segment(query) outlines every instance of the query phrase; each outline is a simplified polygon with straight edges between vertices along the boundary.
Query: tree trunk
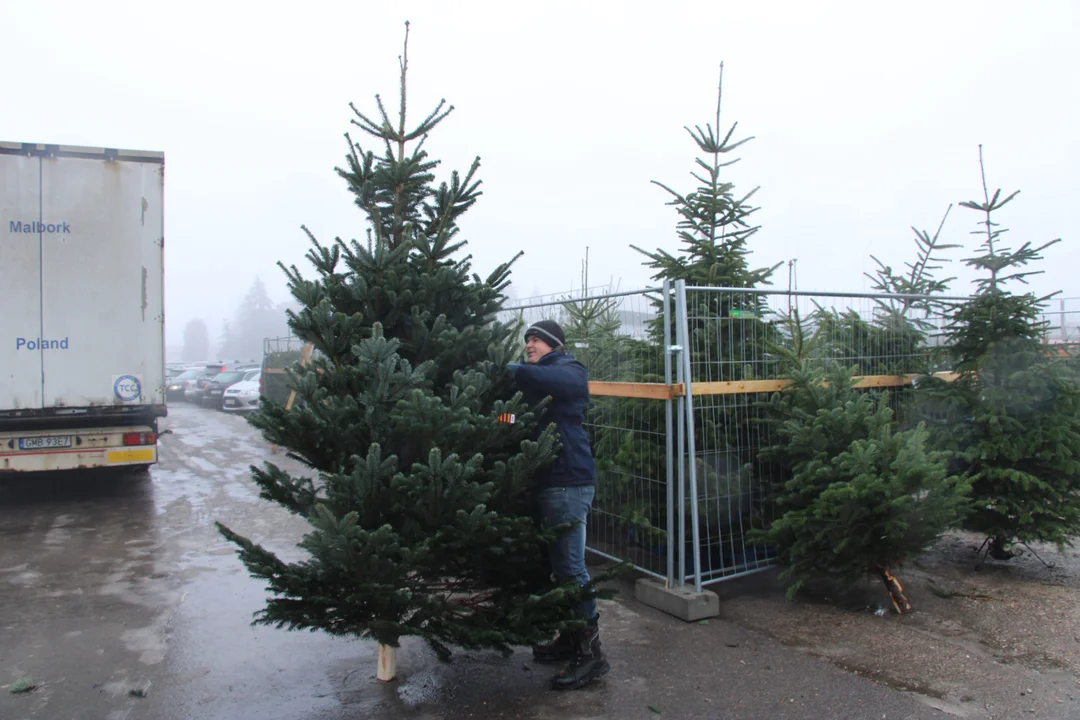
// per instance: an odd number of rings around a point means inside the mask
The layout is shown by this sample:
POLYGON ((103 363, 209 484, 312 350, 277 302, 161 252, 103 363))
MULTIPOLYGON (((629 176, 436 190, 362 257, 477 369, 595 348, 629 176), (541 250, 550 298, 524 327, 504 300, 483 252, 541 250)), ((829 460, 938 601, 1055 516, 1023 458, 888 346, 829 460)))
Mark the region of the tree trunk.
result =
POLYGON ((994 536, 989 541, 988 555, 992 558, 998 560, 1010 560, 1015 557, 1014 553, 1007 549, 1008 544, 1008 540, 999 536, 994 536))
POLYGON ((378 648, 377 680, 388 682, 396 679, 396 652, 397 648, 379 643, 378 648))
POLYGON ((888 593, 894 607, 898 614, 904 614, 911 612, 912 608, 905 595, 902 587, 897 578, 890 573, 887 567, 879 566, 878 573, 882 580, 888 593))

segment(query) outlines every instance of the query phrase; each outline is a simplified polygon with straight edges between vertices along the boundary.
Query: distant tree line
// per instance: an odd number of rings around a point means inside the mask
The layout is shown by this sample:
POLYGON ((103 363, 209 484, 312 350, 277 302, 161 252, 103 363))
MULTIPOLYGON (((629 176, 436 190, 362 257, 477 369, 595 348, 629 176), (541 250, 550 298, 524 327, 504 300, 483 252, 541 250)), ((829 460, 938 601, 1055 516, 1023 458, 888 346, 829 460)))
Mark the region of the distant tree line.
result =
POLYGON ((212 352, 207 324, 200 318, 194 318, 185 325, 181 357, 184 362, 197 362, 203 360, 256 360, 262 357, 264 338, 286 336, 289 332, 285 311, 290 307, 289 303, 274 303, 260 278, 256 278, 232 317, 223 323, 216 354, 212 352))

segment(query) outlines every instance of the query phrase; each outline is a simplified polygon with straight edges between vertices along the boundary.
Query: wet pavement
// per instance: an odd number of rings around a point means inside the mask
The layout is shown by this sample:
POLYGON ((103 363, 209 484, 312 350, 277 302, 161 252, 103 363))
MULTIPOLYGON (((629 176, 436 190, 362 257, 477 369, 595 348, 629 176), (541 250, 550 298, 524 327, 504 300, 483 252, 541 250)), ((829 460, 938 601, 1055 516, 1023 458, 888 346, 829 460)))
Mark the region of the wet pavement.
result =
POLYGON ((789 647, 764 632, 720 619, 692 626, 635 603, 628 587, 617 600, 602 603, 602 629, 613 672, 583 691, 559 694, 546 690, 551 668, 534 664, 524 649, 505 659, 489 653, 459 654, 451 664, 440 663, 422 644, 407 641, 399 653, 399 681, 387 684, 374 680, 375 646, 370 642, 251 626, 252 614, 262 606, 264 592, 212 527, 216 519, 292 558, 306 523, 258 497, 247 467, 270 458, 297 471, 297 465, 271 449, 241 418, 182 405, 171 408, 159 464, 148 473, 120 476, 105 473, 3 478, 0 488, 0 719, 201 719, 342 720, 354 718, 565 718, 870 719, 919 720, 952 716, 932 707, 933 696, 891 688, 872 678, 844 670, 824 656, 789 647), (30 692, 14 694, 10 685, 24 679, 37 686, 30 692))
POLYGON ((880 582, 868 582, 842 594, 826 593, 787 603, 774 577, 766 575, 731 586, 718 586, 724 618, 844 668, 920 694, 925 702, 961 718, 1075 720, 1080 717, 1080 550, 1039 545, 1037 551, 1050 567, 1029 552, 1006 562, 987 561, 976 571, 981 537, 952 531, 916 561, 898 572, 915 612, 902 616, 879 610, 888 601, 880 582))

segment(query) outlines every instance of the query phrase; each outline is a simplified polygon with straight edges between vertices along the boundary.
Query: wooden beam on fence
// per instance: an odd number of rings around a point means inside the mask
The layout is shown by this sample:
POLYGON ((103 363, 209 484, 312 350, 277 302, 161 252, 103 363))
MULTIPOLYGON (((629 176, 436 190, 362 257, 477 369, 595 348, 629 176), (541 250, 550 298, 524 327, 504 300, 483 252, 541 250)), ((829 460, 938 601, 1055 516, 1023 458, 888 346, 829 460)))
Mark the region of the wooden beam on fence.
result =
POLYGON ((697 396, 732 395, 776 392, 782 389, 787 382, 783 380, 747 380, 745 381, 730 381, 698 382, 692 383, 692 395, 697 396))
POLYGON ((873 388, 896 387, 904 386, 912 384, 913 375, 875 375, 871 376, 856 376, 854 388, 873 388))
MULTIPOLYGON (((856 376, 855 388, 900 387, 914 384, 919 378, 928 377, 926 374, 910 374, 897 375, 856 376)), ((953 382, 959 377, 959 373, 945 372, 932 373, 932 377, 941 379, 947 382, 953 382)))
MULTIPOLYGON (((662 400, 674 399, 683 396, 685 392, 684 385, 680 383, 667 384, 661 383, 589 381, 590 396, 601 397, 617 397, 662 400)), ((786 380, 760 380, 699 382, 692 384, 693 396, 708 396, 771 393, 783 390, 786 380)), ((900 387, 912 384, 914 380, 923 376, 917 374, 856 376, 855 388, 873 388, 900 387)), ((959 375, 955 373, 941 372, 933 375, 948 382, 954 381, 959 375)), ((285 374, 286 368, 267 368, 262 371, 268 374, 285 374)), ((301 364, 306 364, 310 357, 310 346, 305 346, 305 354, 301 364)), ((295 392, 291 392, 285 409, 290 409, 294 401, 295 392)))
MULTIPOLYGON (((783 380, 752 380, 748 381, 700 382, 692 384, 692 395, 699 396, 746 394, 776 392, 782 390, 787 382, 783 380)), ((875 375, 854 377, 856 388, 874 388, 901 387, 911 385, 917 379, 925 376, 920 374, 906 374, 902 375, 875 375)), ((959 376, 955 373, 935 373, 934 376, 949 382, 953 381, 959 376)))
POLYGON ((622 382, 590 381, 589 385, 590 395, 595 396, 620 397, 663 400, 672 399, 682 395, 684 391, 682 384, 646 383, 622 382))
MULTIPOLYGON (((665 400, 683 396, 685 392, 683 384, 643 383, 590 381, 590 395, 595 396, 620 397, 665 400)), ((734 395, 768 393, 781 391, 786 383, 784 379, 759 380, 700 382, 692 384, 692 395, 699 396, 734 395)), ((901 387, 910 385, 918 378, 924 376, 917 374, 887 375, 856 376, 854 388, 874 388, 901 387)), ((951 383, 959 376, 955 373, 941 372, 933 375, 951 383)))

